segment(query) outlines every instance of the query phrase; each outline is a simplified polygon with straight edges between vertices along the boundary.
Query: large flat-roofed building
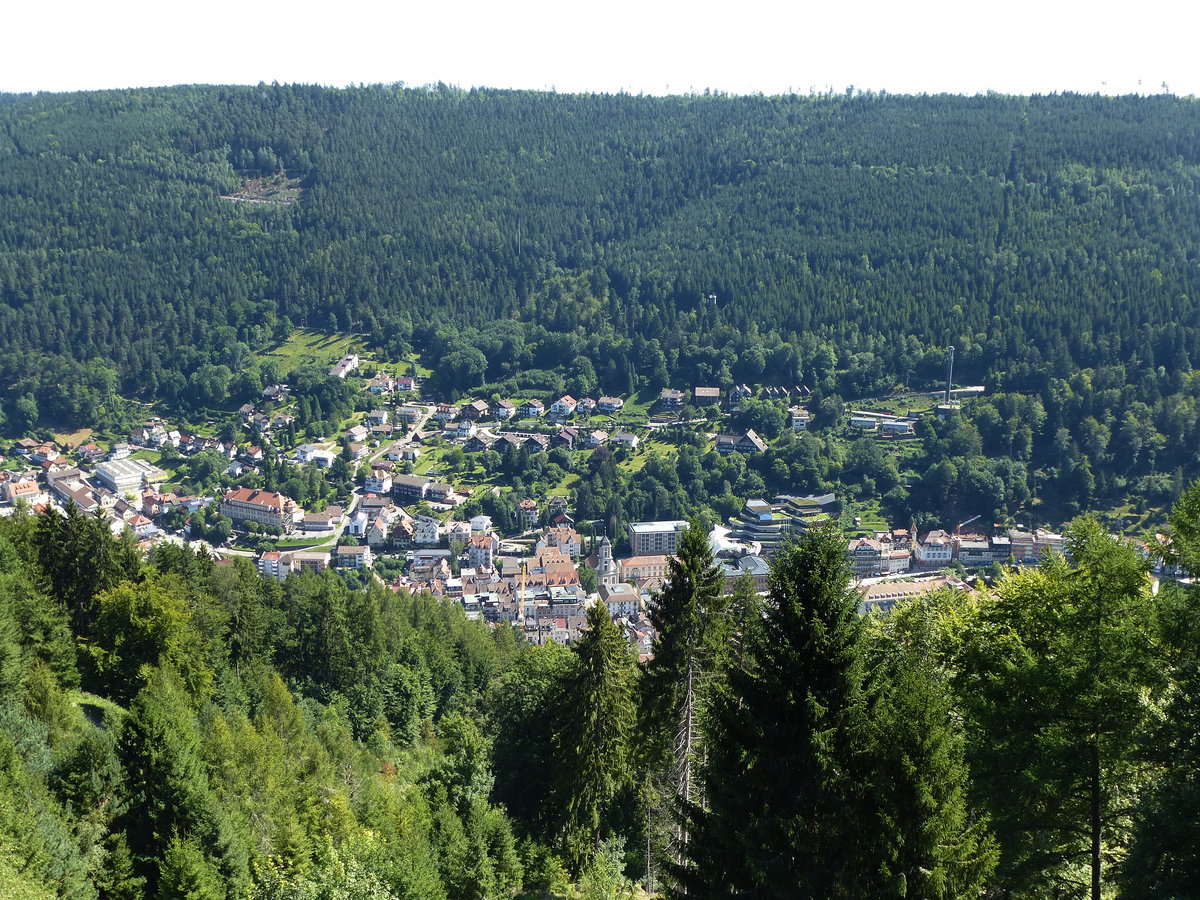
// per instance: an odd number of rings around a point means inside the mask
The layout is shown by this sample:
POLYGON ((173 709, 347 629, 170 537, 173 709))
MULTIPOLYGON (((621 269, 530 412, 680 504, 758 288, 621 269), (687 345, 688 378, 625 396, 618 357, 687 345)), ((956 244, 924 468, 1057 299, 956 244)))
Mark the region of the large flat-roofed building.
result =
POLYGON ((296 551, 291 554, 291 571, 298 572, 313 572, 318 573, 330 567, 331 554, 327 551, 296 551))
POLYGON ((303 516, 303 512, 291 498, 268 491, 242 487, 226 491, 220 503, 220 512, 237 522, 255 522, 259 524, 280 527, 286 532, 291 532, 297 520, 303 516))
POLYGON ((680 520, 631 523, 628 527, 632 556, 670 555, 677 551, 680 534, 688 527, 689 522, 680 520))
POLYGON ((97 480, 114 493, 123 494, 130 492, 140 492, 143 486, 161 483, 167 480, 167 473, 142 459, 124 458, 100 463, 96 465, 94 473, 97 480))

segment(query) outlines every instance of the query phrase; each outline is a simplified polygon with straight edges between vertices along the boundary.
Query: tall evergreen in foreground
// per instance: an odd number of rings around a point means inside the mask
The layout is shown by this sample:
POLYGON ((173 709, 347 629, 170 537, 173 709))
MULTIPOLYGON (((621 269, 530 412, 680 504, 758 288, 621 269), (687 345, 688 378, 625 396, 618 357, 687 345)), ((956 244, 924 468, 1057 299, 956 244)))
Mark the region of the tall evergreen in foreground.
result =
POLYGON ((864 777, 869 770, 868 702, 864 684, 864 632, 848 582, 843 539, 834 527, 819 529, 775 558, 770 580, 772 602, 763 629, 752 638, 748 660, 730 670, 728 690, 715 701, 704 784, 707 809, 694 804, 690 810, 688 854, 691 866, 678 868, 679 896, 825 898, 862 896, 870 874, 862 828, 870 815, 864 777))
POLYGON ((879 819, 870 831, 881 840, 874 855, 887 895, 914 900, 978 897, 998 858, 998 848, 986 821, 967 805, 970 781, 966 762, 961 720, 954 706, 948 676, 938 659, 930 614, 920 601, 905 605, 883 621, 872 621, 872 676, 876 701, 873 718, 875 757, 870 791, 879 819))
MULTIPOLYGON (((643 738, 647 744, 649 770, 664 782, 665 806, 697 802, 700 788, 699 769, 705 755, 702 725, 717 678, 729 651, 731 629, 724 589, 724 575, 715 564, 705 531, 695 522, 681 534, 677 553, 670 558, 666 585, 651 608, 650 618, 657 632, 652 657, 643 680, 643 738)), ((671 835, 670 858, 681 863, 687 835, 677 821, 671 835)))
POLYGON ((960 900, 977 896, 996 862, 996 851, 985 824, 967 806, 968 783, 961 729, 953 712, 947 677, 936 665, 918 619, 871 628, 858 612, 858 593, 850 588, 842 533, 832 525, 817 529, 774 559, 764 622, 745 631, 745 645, 733 658, 726 684, 713 703, 701 800, 688 804, 687 864, 675 867, 676 897, 831 898, 897 897, 960 900))
POLYGON ((566 803, 563 843, 571 863, 578 873, 592 858, 610 832, 616 797, 631 784, 630 753, 634 717, 633 694, 636 671, 626 640, 602 603, 597 603, 588 610, 586 632, 575 647, 578 660, 575 682, 571 685, 574 702, 561 737, 559 773, 566 803))

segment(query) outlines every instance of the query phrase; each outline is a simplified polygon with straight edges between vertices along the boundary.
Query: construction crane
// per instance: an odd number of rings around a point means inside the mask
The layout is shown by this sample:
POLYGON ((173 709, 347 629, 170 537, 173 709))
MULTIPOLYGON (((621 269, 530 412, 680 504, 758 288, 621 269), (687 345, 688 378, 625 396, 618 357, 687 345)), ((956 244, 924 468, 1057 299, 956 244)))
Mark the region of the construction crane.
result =
POLYGON ((982 517, 981 515, 976 515, 971 518, 960 523, 956 527, 955 535, 956 537, 960 535, 961 529, 963 526, 968 525, 982 517))
POLYGON ((525 559, 521 559, 521 573, 520 594, 518 610, 518 622, 523 631, 525 623, 525 609, 528 569, 528 561, 525 559))

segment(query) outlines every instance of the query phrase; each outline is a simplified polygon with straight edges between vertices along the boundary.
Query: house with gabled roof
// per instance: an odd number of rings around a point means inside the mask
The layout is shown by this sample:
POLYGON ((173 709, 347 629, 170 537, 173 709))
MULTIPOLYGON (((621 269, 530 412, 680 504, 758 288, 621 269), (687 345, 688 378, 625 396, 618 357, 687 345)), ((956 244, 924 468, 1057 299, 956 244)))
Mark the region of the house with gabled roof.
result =
POLYGON ((398 408, 395 413, 397 423, 403 425, 411 425, 419 421, 423 413, 419 408, 412 406, 405 405, 398 408))
POLYGON ((548 449, 550 442, 550 438, 545 435, 539 434, 530 434, 525 437, 523 445, 523 449, 529 452, 542 452, 548 449))
POLYGON ((492 570, 495 554, 499 552, 500 542, 497 536, 491 533, 485 534, 480 533, 471 535, 467 543, 467 551, 471 566, 478 570, 492 570))
POLYGON ((551 443, 555 446, 562 446, 569 450, 574 448, 579 436, 578 432, 575 428, 569 427, 564 427, 553 437, 551 443))
POLYGON ((530 497, 521 501, 518 505, 519 510, 528 526, 533 526, 537 524, 539 517, 539 508, 537 502, 530 497))
POLYGON ((463 405, 460 409, 459 414, 463 419, 476 420, 487 417, 490 413, 490 408, 488 403, 483 400, 475 400, 463 405))
POLYGON ((77 455, 85 462, 94 463, 103 458, 106 454, 104 450, 97 444, 93 442, 83 445, 77 449, 77 455))
POLYGON ((537 399, 532 399, 525 402, 519 409, 519 414, 521 418, 541 418, 545 413, 545 407, 542 401, 537 399))
POLYGON ((476 434, 467 440, 463 445, 463 449, 468 452, 481 452, 491 449, 496 440, 484 434, 476 434))
POLYGON ((390 534, 390 528, 386 518, 380 514, 369 519, 365 533, 365 537, 368 545, 372 547, 378 547, 383 546, 388 543, 390 534))
POLYGON ((578 401, 569 395, 563 395, 551 405, 549 413, 556 418, 568 418, 573 416, 578 405, 578 401))
POLYGON ((366 391, 377 394, 392 394, 396 389, 396 381, 390 374, 385 371, 381 371, 374 376, 367 384, 366 391))
POLYGON ((727 455, 733 452, 746 454, 766 451, 767 447, 766 443, 751 429, 745 433, 731 435, 727 434, 717 435, 715 442, 715 450, 722 455, 727 455))
POLYGON ((340 568, 357 569, 369 569, 373 565, 374 557, 370 547, 365 545, 340 545, 335 549, 334 560, 334 565, 340 568))
POLYGON ((660 393, 659 402, 660 407, 667 410, 679 409, 683 404, 685 395, 682 391, 665 387, 660 393))

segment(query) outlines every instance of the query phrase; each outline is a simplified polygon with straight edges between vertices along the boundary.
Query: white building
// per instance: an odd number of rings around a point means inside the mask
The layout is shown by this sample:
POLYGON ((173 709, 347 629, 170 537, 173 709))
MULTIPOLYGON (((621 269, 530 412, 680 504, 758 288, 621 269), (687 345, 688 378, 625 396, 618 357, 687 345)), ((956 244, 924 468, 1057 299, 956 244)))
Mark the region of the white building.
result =
POLYGON ((358 368, 360 361, 358 355, 350 353, 346 355, 330 369, 330 375, 338 378, 345 379, 348 374, 358 368))
POLYGON ((131 492, 140 492, 143 486, 163 483, 167 478, 167 473, 141 459, 126 458, 99 463, 95 468, 95 476, 106 488, 119 495, 131 492))
POLYGON ((952 536, 944 530, 936 530, 928 533, 919 542, 917 548, 917 558, 919 563, 924 566, 942 566, 949 565, 953 558, 954 544, 952 536))
POLYGON ((550 410, 550 414, 557 418, 568 418, 574 415, 578 402, 574 398, 569 395, 564 395, 552 404, 550 410))
POLYGON ((672 520, 632 523, 628 526, 631 549, 631 555, 636 556, 658 555, 662 554, 669 555, 677 552, 679 537, 689 525, 688 521, 672 520))

